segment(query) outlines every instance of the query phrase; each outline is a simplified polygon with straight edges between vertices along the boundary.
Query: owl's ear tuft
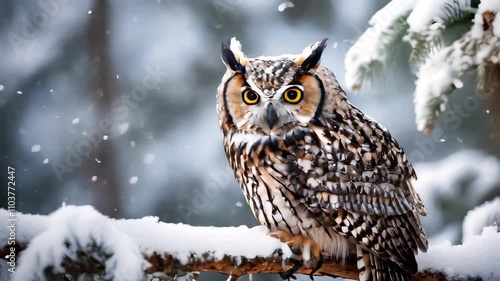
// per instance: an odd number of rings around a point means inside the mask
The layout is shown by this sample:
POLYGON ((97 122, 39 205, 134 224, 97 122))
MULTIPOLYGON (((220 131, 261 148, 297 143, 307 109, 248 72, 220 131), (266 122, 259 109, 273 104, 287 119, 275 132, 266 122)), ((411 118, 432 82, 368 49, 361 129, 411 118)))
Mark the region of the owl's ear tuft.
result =
POLYGON ((222 60, 226 67, 236 72, 244 74, 245 72, 245 67, 248 63, 248 60, 242 51, 241 43, 233 37, 226 42, 222 42, 222 60))
POLYGON ((327 45, 328 37, 322 40, 310 45, 304 49, 301 55, 297 58, 295 62, 300 65, 301 70, 306 72, 319 66, 319 65, 323 51, 327 45))

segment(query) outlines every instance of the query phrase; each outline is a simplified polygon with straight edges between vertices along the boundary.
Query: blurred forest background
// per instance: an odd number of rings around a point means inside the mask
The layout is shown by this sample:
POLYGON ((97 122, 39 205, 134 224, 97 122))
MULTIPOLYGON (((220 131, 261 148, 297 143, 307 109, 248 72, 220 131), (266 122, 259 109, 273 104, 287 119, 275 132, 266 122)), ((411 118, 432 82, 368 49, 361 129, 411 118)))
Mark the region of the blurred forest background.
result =
MULTIPOLYGON (((369 18, 389 1, 293 1, 294 7, 279 6, 283 1, 212 0, 208 1, 103 1, 48 0, 32 1, 2 0, 0 6, 0 119, 3 134, 0 143, 0 154, 5 180, 8 166, 16 168, 18 212, 48 214, 64 204, 92 205, 105 214, 117 218, 134 218, 153 215, 166 222, 221 226, 257 225, 225 159, 215 108, 216 89, 225 70, 220 58, 220 42, 234 36, 242 42, 244 51, 249 57, 301 52, 304 47, 325 37, 330 38, 322 59, 344 86, 344 57, 348 49, 367 27, 369 18)), ((417 188, 430 212, 424 223, 432 241, 447 239, 455 243, 461 240, 461 223, 468 210, 500 194, 500 164, 498 160, 498 146, 491 137, 488 113, 480 99, 472 111, 466 106, 476 95, 473 74, 464 81, 465 86, 450 97, 451 115, 437 124, 441 134, 438 141, 416 130, 413 106, 414 76, 408 63, 410 48, 402 44, 393 50, 394 62, 382 78, 363 88, 362 93, 354 95, 348 92, 351 102, 386 127, 400 143, 415 166, 419 180, 417 188)), ((6 208, 6 196, 2 193, 0 207, 6 208)))

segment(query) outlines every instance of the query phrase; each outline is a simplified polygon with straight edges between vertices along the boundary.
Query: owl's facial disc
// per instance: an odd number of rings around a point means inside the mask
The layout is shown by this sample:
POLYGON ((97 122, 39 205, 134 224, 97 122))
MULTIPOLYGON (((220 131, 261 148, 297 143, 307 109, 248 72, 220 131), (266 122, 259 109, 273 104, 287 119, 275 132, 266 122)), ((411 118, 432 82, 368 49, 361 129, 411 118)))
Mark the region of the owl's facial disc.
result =
POLYGON ((260 57, 248 59, 241 50, 241 44, 234 38, 222 46, 222 60, 228 69, 222 85, 223 106, 231 118, 227 121, 239 130, 249 132, 258 132, 265 135, 281 135, 297 125, 306 125, 321 108, 325 93, 320 80, 315 74, 318 68, 322 52, 326 45, 326 39, 310 45, 299 55, 286 55, 275 57, 260 57))
POLYGON ((267 135, 278 135, 286 132, 290 128, 299 124, 306 124, 313 116, 314 110, 307 110, 308 106, 302 102, 311 102, 312 107, 316 104, 315 99, 316 94, 312 93, 307 97, 304 86, 297 84, 284 85, 280 87, 275 91, 265 92, 252 81, 233 78, 236 80, 244 83, 239 92, 233 91, 228 92, 227 99, 228 104, 234 123, 238 129, 246 131, 253 130, 257 130, 267 135))

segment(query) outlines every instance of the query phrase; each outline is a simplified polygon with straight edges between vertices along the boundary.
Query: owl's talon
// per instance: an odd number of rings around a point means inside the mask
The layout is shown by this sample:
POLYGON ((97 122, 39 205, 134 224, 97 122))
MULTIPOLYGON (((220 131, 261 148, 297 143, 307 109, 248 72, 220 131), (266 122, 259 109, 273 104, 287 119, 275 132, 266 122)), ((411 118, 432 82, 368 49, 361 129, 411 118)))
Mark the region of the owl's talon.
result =
POLYGON ((320 249, 316 242, 303 235, 294 235, 284 231, 278 231, 270 234, 270 236, 280 239, 280 241, 287 244, 296 258, 289 258, 294 264, 292 268, 280 274, 283 279, 288 279, 303 266, 306 268, 312 268, 310 275, 311 279, 313 279, 313 274, 318 271, 321 267, 323 263, 323 257, 321 253, 320 249))
POLYGON ((290 280, 290 278, 294 280, 298 279, 293 275, 293 274, 299 270, 302 266, 302 262, 297 260, 291 260, 294 262, 294 266, 288 270, 284 272, 280 272, 279 274, 282 279, 285 280, 290 280))
POLYGON ((324 258, 322 254, 320 252, 319 258, 317 263, 311 271, 309 275, 310 279, 313 280, 315 280, 314 279, 313 275, 322 267, 324 260, 324 258))

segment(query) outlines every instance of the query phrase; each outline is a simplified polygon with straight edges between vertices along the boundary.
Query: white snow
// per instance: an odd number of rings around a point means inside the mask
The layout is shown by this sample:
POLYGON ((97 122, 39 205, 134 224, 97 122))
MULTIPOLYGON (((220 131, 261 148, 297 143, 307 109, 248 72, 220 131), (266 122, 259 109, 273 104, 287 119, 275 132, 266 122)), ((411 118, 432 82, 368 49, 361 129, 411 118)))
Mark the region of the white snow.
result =
POLYGON ((22 95, 24 93, 21 91, 17 91, 17 94, 22 95))
POLYGON ((278 240, 268 237, 266 227, 260 227, 249 228, 245 226, 217 228, 213 227, 196 227, 180 224, 170 224, 158 222, 158 218, 154 217, 148 217, 138 220, 125 220, 117 221, 117 226, 128 234, 132 239, 140 244, 142 249, 148 249, 146 252, 152 253, 152 250, 171 253, 180 258, 181 263, 187 263, 192 253, 197 253, 197 256, 210 250, 216 250, 211 255, 220 260, 224 255, 239 256, 244 256, 248 258, 253 258, 259 256, 268 256, 272 255, 274 250, 278 249, 282 249, 286 257, 292 256, 290 250, 278 240), (148 235, 144 235, 144 229, 148 229, 148 235))
POLYGON ((80 120, 78 119, 80 118, 74 118, 72 121, 73 126, 74 124, 78 124, 80 120))
POLYGON ((482 231, 484 227, 491 226, 500 226, 500 197, 497 197, 493 200, 485 203, 469 211, 466 216, 463 223, 463 237, 462 241, 465 242, 470 239, 475 235, 479 235, 482 231))
MULTIPOLYGON (((498 1, 481 1, 474 18, 474 24, 470 31, 465 34, 451 45, 441 49, 435 54, 430 56, 419 70, 415 93, 415 108, 417 128, 428 132, 432 129, 435 119, 438 110, 444 111, 446 108, 447 99, 446 95, 450 93, 454 88, 461 88, 463 84, 460 79, 470 69, 476 70, 481 65, 487 61, 491 61, 495 63, 496 54, 498 55, 500 48, 500 41, 498 36, 500 33, 500 28, 494 29, 494 33, 497 37, 486 38, 483 29, 483 12, 489 10, 500 11, 498 1), (429 106, 429 103, 434 103, 436 106, 429 106)), ((465 11, 468 6, 460 1, 460 5, 465 11)), ((498 18, 497 16, 493 25, 495 25, 498 18)))
MULTIPOLYGON (((500 185, 500 161, 496 158, 492 156, 487 156, 478 151, 467 150, 456 153, 440 161, 428 163, 417 163, 414 168, 417 172, 418 180, 414 183, 416 189, 424 203, 429 215, 423 218, 427 231, 431 233, 436 233, 442 230, 448 224, 454 223, 444 219, 448 215, 441 212, 443 202, 447 202, 456 206, 455 213, 462 208, 463 216, 467 210, 469 210, 482 203, 485 197, 492 192, 500 185), (468 183, 468 188, 462 190, 463 183, 468 183)), ((456 225, 456 232, 461 228, 461 225, 456 225)))
POLYGON ((103 138, 103 140, 108 140, 108 135, 104 135, 103 138))
POLYGON ((4 90, 4 86, 0 84, 0 91, 3 91, 4 90))
POLYGON ((409 43, 413 49, 412 58, 420 61, 426 57, 428 52, 432 53, 440 48, 443 42, 443 33, 450 24, 466 17, 471 14, 475 13, 476 9, 471 7, 470 0, 435 0, 433 1, 419 0, 413 10, 407 19, 408 26, 407 35, 402 38, 409 43))
POLYGON ((130 177, 129 182, 128 180, 129 184, 133 184, 132 185, 137 183, 138 181, 138 177, 136 176, 132 176, 134 177, 130 177))
POLYGON ((284 11, 288 8, 293 8, 294 6, 294 4, 292 2, 288 1, 284 2, 280 4, 279 3, 278 10, 279 12, 283 12, 284 11))
POLYGON ((428 25, 434 20, 439 20, 440 16, 443 12, 440 8, 447 2, 453 2, 449 0, 435 0, 433 1, 418 1, 408 18, 407 21, 409 25, 409 31, 414 32, 421 32, 427 29, 428 25))
MULTIPOLYGON (((102 253, 94 253, 93 257, 106 265, 106 278, 114 280, 141 280, 144 269, 149 265, 142 256, 154 253, 169 253, 177 257, 184 265, 194 256, 202 259, 202 254, 209 252, 207 259, 221 259, 226 255, 238 257, 254 258, 260 256, 271 256, 280 248, 283 252, 285 258, 291 257, 292 253, 287 246, 276 239, 269 237, 267 229, 262 226, 251 228, 245 226, 235 227, 198 227, 180 224, 160 223, 156 217, 146 217, 141 219, 115 220, 102 215, 90 206, 64 206, 48 216, 17 214, 17 228, 16 238, 18 243, 29 243, 29 247, 23 252, 18 264, 17 271, 12 280, 31 280, 41 278, 46 267, 53 267, 55 272, 62 272, 61 261, 66 257, 75 260, 77 251, 86 251, 96 245, 101 247, 102 253), (111 257, 105 260, 103 253, 111 257)), ((500 268, 498 264, 500 252, 492 249, 500 249, 500 235, 496 226, 484 227, 481 234, 472 234, 460 245, 453 246, 449 241, 431 246, 427 253, 422 253, 417 256, 420 270, 426 269, 443 271, 452 276, 479 276, 486 280, 500 280, 500 268)), ((9 235, 5 230, 0 235, 0 245, 6 245, 9 235)), ((0 208, 0 221, 6 221, 9 216, 9 211, 0 208)))
MULTIPOLYGON (((208 259, 216 258, 221 259, 226 255, 254 258, 259 256, 266 257, 275 254, 275 250, 281 250, 285 258, 291 257, 292 253, 288 247, 277 239, 269 237, 266 227, 259 227, 249 228, 245 226, 216 228, 212 227, 197 227, 180 224, 171 224, 159 222, 157 217, 146 217, 142 219, 130 220, 114 220, 102 215, 90 206, 64 206, 48 216, 38 216, 17 214, 18 231, 16 235, 18 243, 29 243, 29 247, 24 251, 19 261, 17 271, 12 280, 33 280, 42 276, 44 268, 53 266, 55 272, 62 272, 61 263, 64 257, 75 258, 76 251, 80 250, 84 251, 95 244, 102 246, 102 251, 112 255, 109 259, 104 261, 102 256, 94 255, 94 257, 106 263, 106 277, 115 280, 140 280, 147 263, 143 258, 142 254, 162 253, 167 252, 179 258, 181 263, 186 263, 194 256, 201 259, 203 254, 210 251, 208 259), (65 246, 66 241, 70 246, 65 246)), ((6 245, 8 238, 8 233, 3 230, 0 234, 0 245, 6 245)), ((9 214, 6 210, 0 209, 0 220, 6 221, 9 214)))
MULTIPOLYGON (((47 216, 38 215, 22 214, 16 211, 16 241, 23 242, 31 241, 34 237, 45 231, 50 220, 47 216)), ((0 233, 0 245, 6 245, 9 237, 9 232, 2 230, 0 233)), ((0 221, 7 222, 9 218, 12 218, 7 210, 3 209, 0 209, 0 221)))
POLYGON ((481 0, 478 10, 481 12, 487 11, 491 11, 500 12, 500 1, 496 0, 481 0))
MULTIPOLYGON (((474 37, 479 39, 479 38, 483 37, 483 20, 482 13, 487 11, 491 11, 499 13, 500 11, 500 1, 496 0, 482 0, 478 7, 478 11, 474 19, 475 23, 474 28, 473 26, 474 37)), ((493 22, 493 32, 496 37, 500 37, 500 17, 496 16, 493 22)))
POLYGON ((500 12, 500 1, 496 0, 481 1, 477 9, 472 8, 469 0, 418 0, 404 1, 394 0, 376 13, 369 22, 370 26, 348 51, 345 58, 346 78, 347 86, 354 91, 359 90, 363 81, 376 76, 387 63, 394 43, 401 40, 408 42, 413 49, 412 57, 424 65, 418 65, 416 88, 414 96, 417 128, 427 133, 432 131, 438 112, 446 110, 448 96, 454 89, 463 87, 462 76, 469 70, 477 70, 486 62, 498 63, 500 54, 500 19, 498 15, 493 22, 493 31, 495 36, 485 36, 483 29, 483 12, 488 11, 500 12), (449 24, 475 13, 473 28, 449 46, 442 47, 443 42, 442 38, 443 32, 449 24), (398 21, 407 21, 407 30, 399 30, 406 27, 398 21))
POLYGON ((46 158, 43 160, 43 164, 48 164, 49 163, 49 159, 47 158, 46 158))
POLYGON ((470 0, 437 0, 429 1, 425 0, 421 0, 417 2, 407 20, 409 27, 409 32, 424 32, 437 27, 432 27, 434 21, 434 25, 438 24, 442 24, 450 15, 449 10, 459 8, 463 11, 473 11, 470 5, 470 0))
POLYGON ((147 164, 148 165, 153 163, 155 158, 155 155, 151 153, 149 153, 145 155, 143 159, 144 164, 147 164))
POLYGON ((496 16, 493 22, 493 31, 495 35, 495 36, 500 38, 500 16, 496 16))
POLYGON ((128 130, 130 126, 128 122, 124 122, 119 124, 118 123, 117 130, 118 134, 121 135, 125 134, 128 130))
MULTIPOLYGON (((418 78, 414 95, 417 128, 423 131, 430 132, 434 124, 438 110, 445 111, 447 102, 447 95, 455 88, 460 88, 464 85, 461 80, 462 76, 469 70, 477 70, 478 67, 486 62, 490 61, 495 63, 495 59, 500 53, 500 38, 494 36, 491 38, 483 38, 482 24, 478 24, 477 20, 472 29, 451 45, 443 48, 426 59, 425 63, 421 66, 417 74, 418 78)), ((482 16, 478 13, 476 17, 482 20, 482 16)))
POLYGON ((97 180, 97 176, 92 176, 91 179, 91 181, 95 182, 97 180))
POLYGON ((472 28, 471 29, 471 34, 472 38, 476 39, 480 39, 484 36, 483 23, 484 25, 482 13, 479 13, 479 12, 475 14, 474 19, 474 24, 472 28))
MULTIPOLYGON (((99 213, 90 206, 77 207, 73 206, 66 206, 51 214, 45 224, 46 229, 37 234, 34 238, 30 239, 29 247, 23 253, 16 274, 12 275, 12 280, 43 280, 44 269, 51 266, 55 274, 64 272, 61 263, 65 257, 77 260, 77 251, 85 251, 95 245, 102 247, 102 252, 92 254, 93 258, 105 262, 106 269, 105 278, 115 280, 139 280, 143 275, 143 271, 147 264, 140 253, 139 248, 128 236, 109 223, 109 219, 99 213), (105 254, 113 254, 107 259, 103 258, 105 254)), ((30 228, 43 229, 39 221, 35 225, 30 224, 30 228)), ((20 226, 25 223, 22 216, 19 221, 20 226)), ((1 215, 5 214, 2 209, 1 215)))
MULTIPOLYGON (((500 1, 494 0, 482 0, 479 5, 478 10, 475 16, 474 21, 474 25, 472 31, 473 38, 480 39, 482 38, 484 33, 483 28, 483 23, 484 25, 482 14, 487 11, 492 11, 497 13, 500 12, 500 1)), ((496 16, 493 22, 493 32, 496 37, 500 37, 500 17, 496 16)))
POLYGON ((31 148, 31 152, 39 152, 41 149, 41 145, 37 144, 33 145, 31 148))
POLYGON ((418 0, 393 0, 375 14, 369 21, 370 26, 361 36, 348 51, 345 58, 344 63, 346 71, 345 78, 347 87, 354 91, 359 90, 364 79, 370 76, 369 72, 377 71, 373 68, 377 66, 381 67, 387 64, 388 47, 393 43, 398 32, 395 32, 393 28, 395 23, 408 15, 418 0))
POLYGON ((438 104, 446 104, 448 98, 443 93, 451 92, 451 82, 454 77, 452 76, 453 70, 451 66, 446 61, 448 53, 444 52, 440 52, 428 60, 420 69, 418 75, 419 77, 416 83, 416 87, 414 97, 415 110, 417 127, 418 130, 423 131, 428 128, 432 128, 434 124, 434 120, 435 112, 430 107, 429 103, 436 102, 435 99, 440 99, 438 104))
POLYGON ((500 235, 497 231, 497 227, 485 227, 480 235, 473 235, 461 245, 452 245, 448 241, 430 247, 427 253, 422 253, 417 256, 417 260, 420 270, 426 269, 443 271, 450 276, 464 277, 469 276, 478 276, 483 278, 483 280, 500 280, 500 268, 497 263, 500 259, 500 235))

